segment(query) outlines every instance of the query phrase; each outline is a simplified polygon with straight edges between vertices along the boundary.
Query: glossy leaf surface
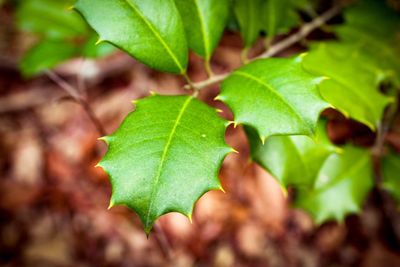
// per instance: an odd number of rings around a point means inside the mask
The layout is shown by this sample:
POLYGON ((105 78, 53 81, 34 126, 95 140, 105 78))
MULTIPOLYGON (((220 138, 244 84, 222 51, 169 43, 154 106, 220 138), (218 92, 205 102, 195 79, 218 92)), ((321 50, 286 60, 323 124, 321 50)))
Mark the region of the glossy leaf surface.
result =
POLYGON ((65 0, 25 0, 20 3, 17 12, 17 20, 20 28, 26 31, 32 32, 51 39, 58 38, 58 39, 62 38, 73 37, 84 34, 88 29, 85 22, 81 19, 79 15, 67 9, 72 5, 73 1, 65 0))
POLYGON ((262 21, 263 25, 262 25, 265 30, 268 37, 271 38, 280 33, 285 32, 295 25, 296 25, 299 20, 296 13, 294 9, 295 7, 291 0, 265 0, 263 8, 264 11, 262 21))
POLYGON ((343 221, 346 215, 359 212, 366 197, 373 185, 373 174, 371 156, 368 150, 363 149, 350 146, 345 146, 341 154, 332 154, 323 165, 315 181, 313 186, 305 190, 299 190, 295 202, 296 206, 300 207, 310 213, 317 223, 321 223, 330 220, 343 221))
POLYGON ((333 153, 341 151, 331 143, 326 132, 326 122, 322 120, 319 122, 316 134, 314 140, 306 136, 272 136, 267 139, 264 145, 261 143, 260 139, 254 130, 248 127, 245 128, 249 140, 251 151, 251 155, 252 159, 268 171, 278 180, 281 185, 285 187, 289 186, 304 187, 312 186, 317 175, 325 160, 333 153))
POLYGON ((400 157, 398 154, 392 153, 383 158, 381 166, 382 168, 383 179, 382 184, 384 189, 387 190, 400 204, 400 157))
POLYGON ((75 7, 84 17, 87 21, 96 31, 99 35, 101 40, 108 41, 121 48, 140 61, 154 69, 169 72, 182 74, 185 73, 188 60, 188 50, 183 25, 178 11, 173 0, 155 0, 151 1, 131 0, 78 0, 75 7))
POLYGON ((262 23, 263 9, 263 4, 264 6, 263 0, 234 0, 234 4, 233 8, 235 16, 239 26, 242 37, 244 41, 244 46, 248 47, 252 46, 259 36, 261 31, 263 27, 262 23))
POLYGON ((75 46, 69 43, 61 41, 52 41, 48 40, 39 43, 33 47, 25 54, 20 63, 20 68, 24 76, 28 77, 42 72, 45 70, 50 69, 56 66, 64 61, 69 59, 79 54, 79 49, 75 46))
POLYGON ((140 217, 144 225, 145 231, 149 233, 155 220, 160 216, 166 213, 176 211, 190 217, 192 213, 194 203, 206 192, 213 189, 220 189, 221 185, 217 177, 223 159, 232 149, 225 144, 224 136, 227 123, 217 115, 216 111, 191 96, 151 96, 138 101, 134 112, 128 115, 117 131, 113 134, 104 138, 110 148, 99 165, 110 175, 113 191, 110 205, 124 205, 134 210, 140 217))
POLYGON ((302 66, 302 56, 294 58, 274 58, 258 60, 251 63, 241 68, 234 72, 223 82, 221 93, 217 98, 227 104, 233 112, 235 123, 247 125, 253 127, 261 138, 263 140, 272 135, 286 135, 293 134, 312 135, 314 134, 320 112, 328 107, 328 103, 323 100, 318 90, 317 85, 322 81, 321 77, 314 76, 304 70, 302 66))
POLYGON ((378 86, 385 75, 384 71, 377 67, 374 62, 369 56, 359 52, 359 47, 356 45, 333 42, 316 44, 311 51, 304 59, 304 65, 306 69, 318 75, 323 75, 329 77, 321 85, 321 94, 325 99, 344 114, 366 125, 372 129, 375 129, 382 116, 384 108, 393 100, 379 92, 378 86))
POLYGON ((230 12, 230 0, 174 0, 182 17, 189 46, 194 52, 208 60, 217 46, 222 35, 230 12))
POLYGON ((375 64, 385 71, 388 76, 399 85, 400 83, 400 46, 398 45, 400 41, 400 15, 386 5, 385 1, 369 0, 363 0, 345 10, 344 15, 345 21, 342 25, 338 26, 335 30, 342 42, 356 43, 359 47, 359 53, 366 54, 375 59, 375 64))

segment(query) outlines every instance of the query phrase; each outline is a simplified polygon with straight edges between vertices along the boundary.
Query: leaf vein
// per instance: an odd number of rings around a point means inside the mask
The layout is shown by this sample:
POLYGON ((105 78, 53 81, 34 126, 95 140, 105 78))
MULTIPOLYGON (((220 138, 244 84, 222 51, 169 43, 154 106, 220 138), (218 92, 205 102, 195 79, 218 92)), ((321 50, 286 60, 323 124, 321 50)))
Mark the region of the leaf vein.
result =
POLYGON ((167 155, 173 138, 176 133, 176 130, 189 104, 193 98, 192 97, 188 97, 188 98, 184 103, 179 113, 171 131, 170 135, 169 135, 161 157, 160 163, 154 180, 153 187, 150 198, 150 202, 145 222, 145 228, 148 228, 151 223, 149 220, 152 208, 154 201, 154 195, 156 192, 156 187, 159 181, 166 158, 167 155))

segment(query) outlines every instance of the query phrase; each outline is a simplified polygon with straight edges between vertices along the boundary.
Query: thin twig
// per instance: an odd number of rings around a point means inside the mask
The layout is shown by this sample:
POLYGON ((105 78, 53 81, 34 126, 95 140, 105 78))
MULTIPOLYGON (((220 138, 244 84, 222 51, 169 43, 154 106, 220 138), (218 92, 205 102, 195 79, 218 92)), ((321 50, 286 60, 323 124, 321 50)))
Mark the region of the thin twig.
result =
POLYGON ((168 238, 160 223, 154 225, 154 229, 156 233, 155 237, 158 244, 162 251, 165 255, 169 261, 173 260, 175 255, 174 254, 174 250, 168 239, 168 238))
POLYGON ((379 125, 377 130, 377 134, 374 145, 372 148, 372 152, 375 157, 379 159, 383 156, 384 152, 384 145, 386 137, 389 131, 395 117, 398 106, 397 102, 396 102, 392 104, 387 108, 383 118, 379 125))
MULTIPOLYGON (((385 231, 387 235, 391 237, 392 246, 400 246, 399 233, 397 229, 394 224, 395 220, 393 216, 393 208, 390 204, 391 202, 387 194, 382 187, 382 182, 383 178, 382 167, 381 161, 385 154, 384 146, 386 137, 392 125, 396 115, 398 108, 398 104, 396 100, 395 102, 388 107, 385 112, 383 118, 378 127, 377 134, 374 145, 372 149, 373 162, 375 179, 375 186, 377 206, 379 207, 382 213, 382 217, 385 222, 385 231)), ((397 94, 394 94, 396 98, 397 100, 397 94)), ((395 88, 394 91, 398 91, 395 88)))
POLYGON ((105 136, 106 134, 104 128, 99 120, 96 116, 93 110, 87 100, 83 97, 81 95, 77 89, 72 86, 54 72, 50 70, 44 71, 47 76, 61 88, 69 94, 77 103, 81 105, 88 116, 89 118, 95 126, 98 132, 101 136, 105 136))
MULTIPOLYGON (((273 45, 266 51, 262 54, 256 57, 249 60, 249 62, 256 60, 256 59, 267 58, 271 57, 291 46, 304 38, 313 31, 318 28, 324 25, 328 21, 340 13, 342 6, 335 6, 330 9, 321 15, 310 22, 305 24, 294 34, 273 45)), ((231 72, 227 72, 227 73, 216 75, 206 80, 197 83, 193 83, 184 87, 186 89, 190 89, 194 88, 200 90, 211 85, 222 81, 229 76, 231 72)))

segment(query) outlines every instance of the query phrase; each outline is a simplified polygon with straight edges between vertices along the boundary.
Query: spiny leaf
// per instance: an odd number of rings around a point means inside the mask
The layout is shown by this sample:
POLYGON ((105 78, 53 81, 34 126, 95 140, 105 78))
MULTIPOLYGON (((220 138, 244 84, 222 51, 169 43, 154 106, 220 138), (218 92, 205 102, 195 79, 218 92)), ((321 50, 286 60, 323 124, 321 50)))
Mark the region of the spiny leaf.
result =
POLYGON ((359 211, 368 193, 373 185, 373 177, 371 157, 367 150, 347 145, 341 154, 332 154, 323 165, 312 187, 306 190, 299 190, 295 201, 295 205, 305 210, 311 214, 317 223, 321 223, 333 219, 341 222, 349 214, 355 213, 359 211))
POLYGON ((230 7, 230 0, 174 0, 182 17, 189 46, 194 52, 208 60, 210 59, 223 33, 228 18, 230 7))
POLYGON ((314 134, 320 112, 329 106, 320 96, 317 86, 322 79, 307 72, 302 68, 302 56, 294 58, 274 58, 258 60, 251 63, 239 69, 232 74, 223 82, 221 93, 217 98, 227 104, 233 112, 236 124, 243 124, 253 127, 261 138, 263 140, 272 135, 282 135, 299 134, 312 136, 314 134))
POLYGON ((97 44, 98 38, 99 38, 97 34, 93 33, 87 40, 83 46, 82 49, 82 55, 87 58, 96 58, 106 56, 114 52, 116 49, 112 44, 104 42, 97 44))
POLYGON ((386 190, 395 198, 398 203, 400 203, 400 156, 398 155, 393 152, 383 158, 381 166, 382 166, 383 182, 382 184, 384 189, 386 190))
POLYGON ((206 192, 213 189, 222 189, 217 177, 219 169, 224 158, 232 149, 225 144, 224 137, 227 123, 217 115, 216 111, 191 96, 161 96, 155 95, 141 100, 136 103, 136 110, 127 117, 116 132, 112 135, 104 138, 110 149, 99 164, 110 176, 113 190, 111 205, 125 205, 134 210, 142 220, 146 232, 149 233, 155 220, 160 216, 166 213, 175 211, 191 217, 194 203, 206 192))
POLYGON ((234 4, 233 8, 236 19, 239 25, 240 30, 242 37, 244 41, 245 47, 250 47, 257 39, 262 29, 262 14, 263 0, 234 0, 234 4))
POLYGON ((23 0, 19 5, 17 11, 17 18, 18 24, 21 29, 41 35, 45 37, 53 39, 55 38, 60 39, 68 37, 75 37, 86 33, 88 29, 84 21, 78 15, 68 10, 73 1, 67 0, 23 0))
POLYGON ((291 0, 265 0, 264 3, 263 10, 265 11, 263 14, 263 29, 265 29, 268 37, 271 38, 280 33, 285 32, 289 29, 294 26, 298 23, 299 19, 294 11, 294 6, 291 0))
POLYGON ((320 90, 323 97, 330 103, 344 114, 366 125, 372 129, 376 129, 376 125, 381 119, 384 109, 392 99, 379 92, 378 87, 379 84, 385 76, 385 72, 375 65, 373 60, 367 55, 359 52, 357 44, 346 44, 335 42, 327 42, 316 45, 312 48, 311 52, 307 54, 304 60, 304 65, 306 69, 318 75, 324 75, 330 78, 324 81, 320 86, 320 90))
POLYGON ((78 0, 75 7, 84 17, 87 21, 96 31, 99 35, 101 41, 108 41, 121 48, 140 61, 154 69, 168 72, 184 74, 186 70, 188 59, 188 50, 183 25, 178 11, 173 0, 154 0, 150 1, 132 0, 78 0))
POLYGON ((272 174, 279 182, 283 186, 308 187, 312 185, 321 167, 330 154, 341 151, 331 143, 326 132, 326 121, 322 120, 318 123, 316 135, 314 140, 306 136, 273 136, 268 138, 263 146, 260 139, 255 131, 249 127, 245 127, 246 133, 248 137, 250 145, 252 159, 272 174))
POLYGON ((79 55, 79 50, 76 46, 64 41, 56 41, 48 40, 40 42, 30 49, 24 56, 20 62, 20 68, 24 76, 29 77, 42 72, 42 71, 53 68, 62 62, 75 56, 79 55))
POLYGON ((359 53, 367 54, 375 60, 375 64, 388 73, 390 78, 400 86, 400 48, 398 44, 400 41, 400 15, 387 6, 384 1, 370 0, 362 0, 355 5, 346 9, 344 13, 345 23, 335 28, 335 30, 342 42, 357 43, 359 47, 359 53))

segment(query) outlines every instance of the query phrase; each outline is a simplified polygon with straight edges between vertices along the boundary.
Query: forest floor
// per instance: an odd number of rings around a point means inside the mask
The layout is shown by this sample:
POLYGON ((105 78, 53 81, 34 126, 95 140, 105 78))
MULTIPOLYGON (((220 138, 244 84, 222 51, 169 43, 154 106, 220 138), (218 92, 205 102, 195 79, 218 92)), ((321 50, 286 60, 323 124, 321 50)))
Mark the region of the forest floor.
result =
MULTIPOLYGON (((197 203, 191 224, 183 215, 173 213, 162 216, 148 239, 136 214, 124 207, 107 208, 111 190, 107 175, 100 169, 94 167, 106 150, 106 145, 96 139, 100 136, 81 106, 72 101, 60 87, 44 75, 27 80, 20 76, 15 63, 30 40, 11 31, 5 23, 0 28, 0 36, 12 36, 0 41, 0 266, 15 267, 36 266, 78 267, 93 266, 219 266, 266 266, 279 267, 347 266, 378 267, 400 266, 400 216, 394 204, 376 192, 372 192, 361 214, 348 217, 342 224, 328 223, 318 226, 303 212, 288 205, 291 193, 286 198, 280 187, 270 175, 249 161, 248 145, 241 127, 227 129, 227 142, 241 153, 229 155, 224 162, 220 176, 225 192, 213 191, 204 195, 197 203)), ((184 82, 180 77, 154 72, 120 52, 95 61, 76 59, 61 66, 55 71, 62 77, 88 97, 90 104, 108 133, 112 133, 127 114, 133 110, 132 100, 146 96, 151 91, 161 94, 182 94, 184 82)), ((370 145, 375 136, 365 127, 346 119, 334 111, 328 111, 330 136, 338 144, 350 139, 361 145, 370 145)), ((241 45, 239 35, 227 33, 213 58, 212 66, 216 74, 239 67, 241 45)), ((229 119, 232 115, 221 103, 212 101, 218 91, 218 85, 202 91, 199 98, 224 111, 222 115, 229 119)), ((196 81, 206 78, 201 60, 192 54, 189 75, 196 81)), ((387 140, 400 151, 400 128, 389 134, 387 140)), ((292 48, 291 52, 300 50, 301 46, 292 48)))

